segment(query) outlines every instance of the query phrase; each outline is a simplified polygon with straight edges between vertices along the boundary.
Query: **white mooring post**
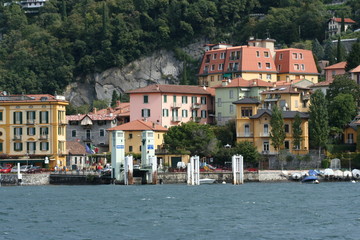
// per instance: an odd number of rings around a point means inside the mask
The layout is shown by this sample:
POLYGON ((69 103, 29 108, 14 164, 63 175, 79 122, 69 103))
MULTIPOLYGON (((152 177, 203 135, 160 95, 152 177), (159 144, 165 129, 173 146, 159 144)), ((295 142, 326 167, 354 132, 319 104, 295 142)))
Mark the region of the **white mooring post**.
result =
POLYGON ((200 160, 199 156, 194 156, 194 179, 195 185, 200 185, 200 180, 199 182, 200 176, 200 160))
POLYGON ((129 185, 133 184, 133 156, 131 155, 129 155, 125 157, 124 170, 124 185, 129 185))
POLYGON ((157 184, 157 157, 155 156, 151 156, 150 159, 152 174, 151 172, 152 180, 152 184, 157 184))
POLYGON ((243 156, 241 155, 234 155, 232 158, 232 162, 233 180, 233 184, 236 185, 243 184, 244 180, 243 173, 243 156))
POLYGON ((191 185, 191 176, 192 172, 191 174, 192 170, 192 167, 191 162, 187 164, 187 184, 190 185, 191 185))

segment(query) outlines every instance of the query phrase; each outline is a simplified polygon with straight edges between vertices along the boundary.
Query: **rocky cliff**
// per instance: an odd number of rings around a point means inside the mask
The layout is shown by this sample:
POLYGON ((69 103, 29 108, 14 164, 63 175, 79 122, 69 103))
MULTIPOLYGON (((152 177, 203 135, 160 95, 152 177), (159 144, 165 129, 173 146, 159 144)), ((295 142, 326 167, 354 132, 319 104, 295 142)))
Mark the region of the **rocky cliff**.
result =
MULTIPOLYGON (((150 56, 144 57, 130 63, 122 68, 111 68, 101 73, 97 73, 87 77, 85 80, 76 82, 69 85, 65 92, 66 99, 76 106, 90 103, 94 100, 99 99, 103 100, 112 98, 113 89, 118 93, 122 93, 127 91, 133 89, 156 83, 163 84, 179 84, 179 78, 183 69, 183 62, 176 58, 173 51, 160 50, 154 53, 150 56)), ((204 41, 199 41, 182 49, 194 59, 198 59, 202 58, 204 41)))

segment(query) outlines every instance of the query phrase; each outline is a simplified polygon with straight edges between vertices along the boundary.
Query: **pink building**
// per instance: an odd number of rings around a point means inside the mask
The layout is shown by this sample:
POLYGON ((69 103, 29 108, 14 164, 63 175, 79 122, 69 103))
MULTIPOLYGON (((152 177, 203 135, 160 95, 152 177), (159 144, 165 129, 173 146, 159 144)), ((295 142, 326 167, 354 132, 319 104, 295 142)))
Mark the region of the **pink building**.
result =
POLYGON ((345 72, 346 62, 341 62, 334 64, 330 66, 324 68, 325 71, 326 81, 331 83, 336 75, 341 75, 345 74, 345 72))
POLYGON ((148 120, 166 127, 170 127, 185 122, 193 121, 204 124, 213 123, 214 115, 214 104, 213 104, 215 92, 213 88, 207 88, 198 86, 182 85, 165 85, 155 84, 133 90, 127 92, 130 96, 130 121, 139 120, 148 120))
POLYGON ((360 65, 357 66, 357 67, 349 71, 350 75, 351 73, 351 78, 358 84, 360 85, 360 65))

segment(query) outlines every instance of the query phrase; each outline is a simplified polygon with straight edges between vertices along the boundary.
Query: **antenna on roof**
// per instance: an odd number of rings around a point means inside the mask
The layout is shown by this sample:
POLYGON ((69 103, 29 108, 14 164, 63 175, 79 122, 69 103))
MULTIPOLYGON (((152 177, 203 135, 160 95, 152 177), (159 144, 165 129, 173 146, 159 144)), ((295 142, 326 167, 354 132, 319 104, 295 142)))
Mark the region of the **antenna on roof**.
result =
POLYGON ((269 29, 266 29, 266 39, 270 39, 270 36, 269 29))

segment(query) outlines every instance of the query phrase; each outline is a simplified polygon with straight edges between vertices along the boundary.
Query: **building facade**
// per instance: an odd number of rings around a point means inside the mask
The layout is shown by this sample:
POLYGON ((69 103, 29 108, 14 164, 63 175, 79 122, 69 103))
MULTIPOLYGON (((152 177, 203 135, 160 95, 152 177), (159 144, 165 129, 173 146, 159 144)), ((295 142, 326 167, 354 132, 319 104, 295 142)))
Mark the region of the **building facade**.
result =
POLYGON ((326 81, 331 83, 336 75, 342 75, 346 73, 345 69, 346 65, 346 64, 345 60, 344 62, 340 62, 326 67, 324 68, 325 72, 326 81))
POLYGON ((223 125, 230 120, 235 119, 236 115, 236 106, 232 103, 235 101, 246 97, 259 99, 260 93, 268 89, 273 86, 273 84, 259 79, 255 79, 248 81, 241 78, 236 78, 231 80, 229 79, 224 79, 221 85, 215 87, 215 91, 216 95, 215 99, 216 119, 217 125, 223 125))
POLYGON ((60 166, 66 166, 66 127, 67 123, 65 114, 66 112, 65 108, 68 104, 63 96, 54 96, 46 94, 32 95, 8 95, 3 93, 0 97, 0 146, 1 162, 9 162, 14 163, 18 162, 30 164, 35 164, 44 167, 48 164, 49 167, 60 166))
MULTIPOLYGON (((261 102, 251 98, 244 98, 233 103, 237 106, 236 128, 237 142, 247 141, 252 142, 259 152, 264 155, 274 155, 278 153, 272 144, 270 135, 271 131, 271 127, 270 123, 272 111, 268 109, 261 108, 261 102)), ((308 114, 303 112, 295 111, 283 111, 284 126, 286 135, 283 146, 280 149, 285 149, 294 154, 303 154, 308 153, 309 149, 308 132, 308 114), (293 128, 294 119, 296 114, 299 114, 302 121, 301 125, 302 133, 300 146, 294 146, 293 128)))
POLYGON ((130 96, 130 121, 139 120, 144 120, 161 125, 167 128, 173 126, 178 125, 183 122, 193 121, 203 124, 209 124, 213 123, 214 117, 214 107, 213 100, 215 91, 211 88, 197 86, 183 85, 165 85, 155 84, 129 91, 127 92, 130 96))
MULTIPOLYGON (((329 36, 331 36, 336 35, 341 33, 342 18, 338 18, 334 17, 328 21, 328 32, 329 36)), ((350 27, 356 23, 355 21, 349 18, 344 18, 344 31, 346 32, 350 27)))

